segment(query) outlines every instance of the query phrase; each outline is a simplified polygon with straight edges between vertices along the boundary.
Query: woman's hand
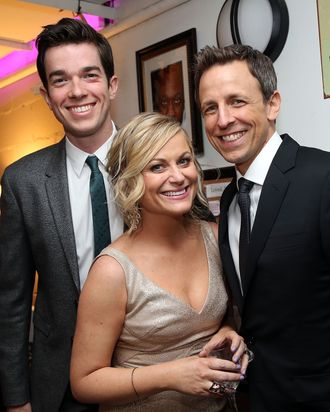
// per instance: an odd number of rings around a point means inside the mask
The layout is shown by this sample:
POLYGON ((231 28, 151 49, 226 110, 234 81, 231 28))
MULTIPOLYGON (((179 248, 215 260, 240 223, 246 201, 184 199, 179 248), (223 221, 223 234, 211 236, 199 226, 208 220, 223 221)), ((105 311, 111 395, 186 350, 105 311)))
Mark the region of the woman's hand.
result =
POLYGON ((247 347, 242 336, 238 335, 232 328, 228 326, 224 326, 217 332, 203 348, 199 355, 201 357, 207 357, 211 351, 215 349, 228 344, 233 355, 232 359, 235 364, 240 365, 240 373, 245 376, 249 360, 248 354, 246 353, 247 347))
MULTIPOLYGON (((169 370, 168 379, 170 383, 168 389, 176 390, 183 393, 200 396, 216 396, 209 391, 209 390, 214 382, 233 381, 239 381, 243 378, 240 372, 240 365, 234 363, 234 362, 213 357, 202 357, 195 356, 187 358, 181 359, 173 362, 169 370)), ((215 395, 219 397, 223 395, 215 395)))

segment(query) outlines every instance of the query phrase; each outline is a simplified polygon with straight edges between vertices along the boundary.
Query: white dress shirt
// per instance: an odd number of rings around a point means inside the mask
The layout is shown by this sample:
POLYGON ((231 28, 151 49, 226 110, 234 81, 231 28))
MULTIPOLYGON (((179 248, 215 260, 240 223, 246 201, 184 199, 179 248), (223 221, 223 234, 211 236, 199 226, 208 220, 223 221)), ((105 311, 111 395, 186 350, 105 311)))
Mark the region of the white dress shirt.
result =
MULTIPOLYGON (((85 281, 89 270, 94 257, 94 238, 91 201, 89 187, 91 170, 85 162, 87 158, 90 154, 83 151, 76 147, 66 137, 66 151, 68 183, 73 225, 75 238, 79 270, 81 289, 85 281)), ((104 178, 105 187, 107 199, 109 218, 111 237, 112 242, 123 233, 123 219, 118 208, 115 203, 111 185, 109 183, 108 174, 105 168, 106 162, 106 157, 116 131, 113 123, 113 132, 109 139, 93 154, 99 158, 99 168, 104 178)))
MULTIPOLYGON (((250 212, 251 230, 252 230, 255 218, 260 196, 263 185, 270 166, 275 155, 282 141, 281 137, 276 131, 274 134, 262 149, 250 166, 244 176, 244 178, 253 182, 254 184, 250 192, 250 198, 251 202, 250 207, 250 212)), ((242 292, 242 286, 239 265, 239 239, 241 219, 240 209, 237 200, 237 195, 235 195, 228 211, 228 227, 229 243, 235 267, 239 280, 242 292)), ((242 176, 236 168, 237 182, 242 176)))

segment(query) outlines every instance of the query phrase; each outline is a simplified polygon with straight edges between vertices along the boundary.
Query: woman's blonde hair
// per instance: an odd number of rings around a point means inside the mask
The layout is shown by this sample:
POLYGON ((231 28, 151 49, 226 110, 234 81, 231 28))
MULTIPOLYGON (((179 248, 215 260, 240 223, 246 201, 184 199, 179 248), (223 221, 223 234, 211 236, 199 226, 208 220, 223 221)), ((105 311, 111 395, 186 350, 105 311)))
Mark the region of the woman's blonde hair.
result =
MULTIPOLYGON (((173 137, 180 132, 184 134, 198 172, 198 187, 196 196, 199 202, 203 207, 207 206, 207 202, 202 190, 202 171, 195 157, 191 141, 187 134, 176 120, 167 116, 158 113, 146 112, 136 116, 124 127, 119 131, 115 137, 107 158, 107 167, 110 174, 116 201, 124 217, 124 219, 130 233, 138 228, 140 223, 141 218, 139 206, 139 202, 143 195, 145 190, 144 181, 142 173, 144 169, 148 164, 167 143, 173 137)), ((194 204, 188 216, 199 219, 202 215, 199 211, 200 207, 194 204)))

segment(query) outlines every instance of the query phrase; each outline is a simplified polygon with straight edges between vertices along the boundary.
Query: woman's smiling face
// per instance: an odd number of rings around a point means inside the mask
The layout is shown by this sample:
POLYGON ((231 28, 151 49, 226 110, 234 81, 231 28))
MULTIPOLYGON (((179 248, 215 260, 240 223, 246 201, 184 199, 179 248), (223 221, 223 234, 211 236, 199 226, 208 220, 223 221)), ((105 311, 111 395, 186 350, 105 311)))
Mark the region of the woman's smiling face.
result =
POLYGON ((182 216, 190 211, 197 191, 198 181, 198 172, 194 162, 194 157, 187 142, 187 138, 183 132, 179 132, 168 141, 164 146, 147 165, 142 172, 145 186, 145 192, 139 203, 144 218, 146 214, 152 214, 178 216, 182 216))

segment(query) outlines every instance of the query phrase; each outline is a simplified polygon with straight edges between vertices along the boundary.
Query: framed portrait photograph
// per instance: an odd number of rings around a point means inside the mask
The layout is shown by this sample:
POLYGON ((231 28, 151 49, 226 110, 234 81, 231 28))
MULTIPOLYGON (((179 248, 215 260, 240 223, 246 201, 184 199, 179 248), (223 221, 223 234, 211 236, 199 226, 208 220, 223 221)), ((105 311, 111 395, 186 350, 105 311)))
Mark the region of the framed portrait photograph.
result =
POLYGON ((136 52, 137 78, 139 102, 139 108, 140 112, 147 111, 156 111, 176 118, 191 137, 193 142, 193 146, 196 154, 203 154, 203 143, 200 113, 195 102, 194 95, 193 73, 192 70, 194 55, 197 51, 196 38, 196 29, 193 28, 152 45, 136 52))

